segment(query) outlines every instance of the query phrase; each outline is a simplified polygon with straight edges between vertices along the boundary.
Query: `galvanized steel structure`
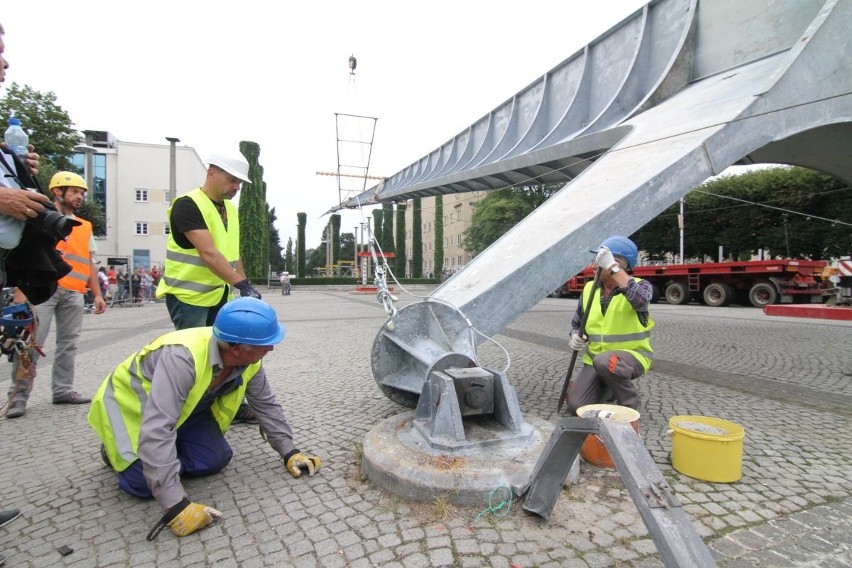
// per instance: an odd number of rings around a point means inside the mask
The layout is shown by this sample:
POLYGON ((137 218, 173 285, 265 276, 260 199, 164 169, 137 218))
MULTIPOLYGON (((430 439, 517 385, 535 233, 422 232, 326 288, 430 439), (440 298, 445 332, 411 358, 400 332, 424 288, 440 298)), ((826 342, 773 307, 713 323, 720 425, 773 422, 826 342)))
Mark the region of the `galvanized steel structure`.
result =
POLYGON ((631 234, 702 182, 733 164, 767 162, 796 164, 818 169, 852 182, 852 68, 852 0, 654 0, 432 152, 348 202, 347 206, 526 184, 566 182, 565 188, 432 293, 429 299, 396 313, 394 326, 382 327, 373 349, 373 370, 380 387, 393 399, 412 407, 429 372, 446 367, 442 362, 457 353, 473 359, 480 334, 493 335, 590 262, 589 249, 611 234, 631 234))

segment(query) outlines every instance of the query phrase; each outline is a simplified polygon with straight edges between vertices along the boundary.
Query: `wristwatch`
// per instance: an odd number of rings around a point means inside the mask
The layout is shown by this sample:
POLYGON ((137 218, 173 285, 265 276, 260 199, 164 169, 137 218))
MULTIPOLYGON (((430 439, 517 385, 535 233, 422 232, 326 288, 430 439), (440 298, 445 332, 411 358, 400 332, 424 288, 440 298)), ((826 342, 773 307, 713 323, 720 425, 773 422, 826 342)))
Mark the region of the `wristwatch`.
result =
POLYGON ((610 268, 609 271, 611 275, 613 275, 621 271, 621 269, 619 265, 615 263, 614 267, 610 268))

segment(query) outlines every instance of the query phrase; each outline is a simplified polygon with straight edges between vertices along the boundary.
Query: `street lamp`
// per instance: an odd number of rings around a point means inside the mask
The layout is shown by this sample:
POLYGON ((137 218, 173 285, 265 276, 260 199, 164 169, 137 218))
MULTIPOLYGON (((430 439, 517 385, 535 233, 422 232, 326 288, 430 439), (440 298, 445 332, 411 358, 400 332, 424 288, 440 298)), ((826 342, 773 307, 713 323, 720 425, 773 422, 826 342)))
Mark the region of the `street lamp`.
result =
POLYGON ((166 139, 170 144, 170 165, 169 198, 169 203, 173 202, 176 197, 176 143, 181 141, 180 139, 175 137, 166 137, 166 139))

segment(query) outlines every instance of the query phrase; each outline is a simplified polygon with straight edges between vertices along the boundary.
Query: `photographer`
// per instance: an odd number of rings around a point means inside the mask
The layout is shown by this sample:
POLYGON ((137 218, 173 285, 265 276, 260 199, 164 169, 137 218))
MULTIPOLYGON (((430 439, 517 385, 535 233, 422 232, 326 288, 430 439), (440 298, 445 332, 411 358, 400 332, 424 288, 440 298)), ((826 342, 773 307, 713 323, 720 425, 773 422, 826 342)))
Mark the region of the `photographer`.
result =
MULTIPOLYGON (((96 250, 91 223, 83 219, 76 218, 74 214, 82 204, 88 190, 86 182, 77 174, 65 171, 56 173, 50 180, 49 188, 54 197, 54 204, 58 213, 79 223, 73 227, 67 237, 59 242, 56 247, 65 262, 71 265, 72 271, 58 281, 58 288, 48 300, 36 306, 35 311, 39 324, 36 334, 36 343, 43 346, 49 332, 52 319, 56 319, 56 346, 52 374, 53 404, 86 404, 92 399, 73 391, 77 345, 83 321, 84 294, 88 286, 94 296, 94 314, 103 313, 106 307, 100 288, 93 254, 96 250)), ((25 414, 30 388, 20 388, 18 373, 19 358, 16 356, 12 371, 12 383, 9 390, 10 401, 6 413, 6 418, 18 418, 25 414)), ((22 290, 16 289, 15 302, 24 302, 28 299, 22 290)), ((38 353, 32 353, 33 365, 38 362, 38 353)), ((67 223, 67 219, 57 219, 55 223, 67 223)))
MULTIPOLYGON (((45 205, 49 203, 49 198, 39 193, 21 190, 26 186, 19 181, 24 174, 34 176, 38 171, 38 155, 33 152, 33 146, 29 146, 30 153, 26 156, 26 165, 18 160, 6 149, 5 144, 0 143, 0 289, 7 284, 6 275, 3 264, 9 252, 16 248, 21 240, 26 219, 34 219, 45 211, 45 205), (28 165, 31 173, 25 171, 28 165)), ((10 67, 5 57, 4 28, 0 23, 0 84, 5 80, 5 72, 10 67)), ((19 516, 20 512, 16 509, 0 511, 0 526, 4 526, 19 516)), ((4 555, 0 554, 0 564, 4 563, 6 559, 4 555)))

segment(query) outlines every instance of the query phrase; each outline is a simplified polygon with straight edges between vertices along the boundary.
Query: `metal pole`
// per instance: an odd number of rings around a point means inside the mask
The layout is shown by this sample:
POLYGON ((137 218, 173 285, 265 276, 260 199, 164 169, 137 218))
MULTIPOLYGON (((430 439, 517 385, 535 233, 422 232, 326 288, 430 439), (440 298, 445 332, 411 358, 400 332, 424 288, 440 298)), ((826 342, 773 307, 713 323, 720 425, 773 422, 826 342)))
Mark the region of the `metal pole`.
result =
POLYGON ((169 193, 169 203, 173 202, 176 198, 176 143, 180 141, 177 137, 166 137, 166 140, 170 142, 170 170, 169 193))
POLYGON ((678 221, 680 233, 680 264, 685 264, 684 257, 684 198, 680 198, 680 212, 678 217, 678 221))
POLYGON ((789 260, 790 256, 790 252, 788 236, 788 230, 787 225, 788 215, 787 213, 783 213, 784 232, 785 240, 786 252, 786 256, 789 260))
POLYGON ((354 259, 354 263, 357 267, 358 257, 357 255, 358 251, 358 231, 359 227, 357 224, 354 228, 353 253, 354 259))

